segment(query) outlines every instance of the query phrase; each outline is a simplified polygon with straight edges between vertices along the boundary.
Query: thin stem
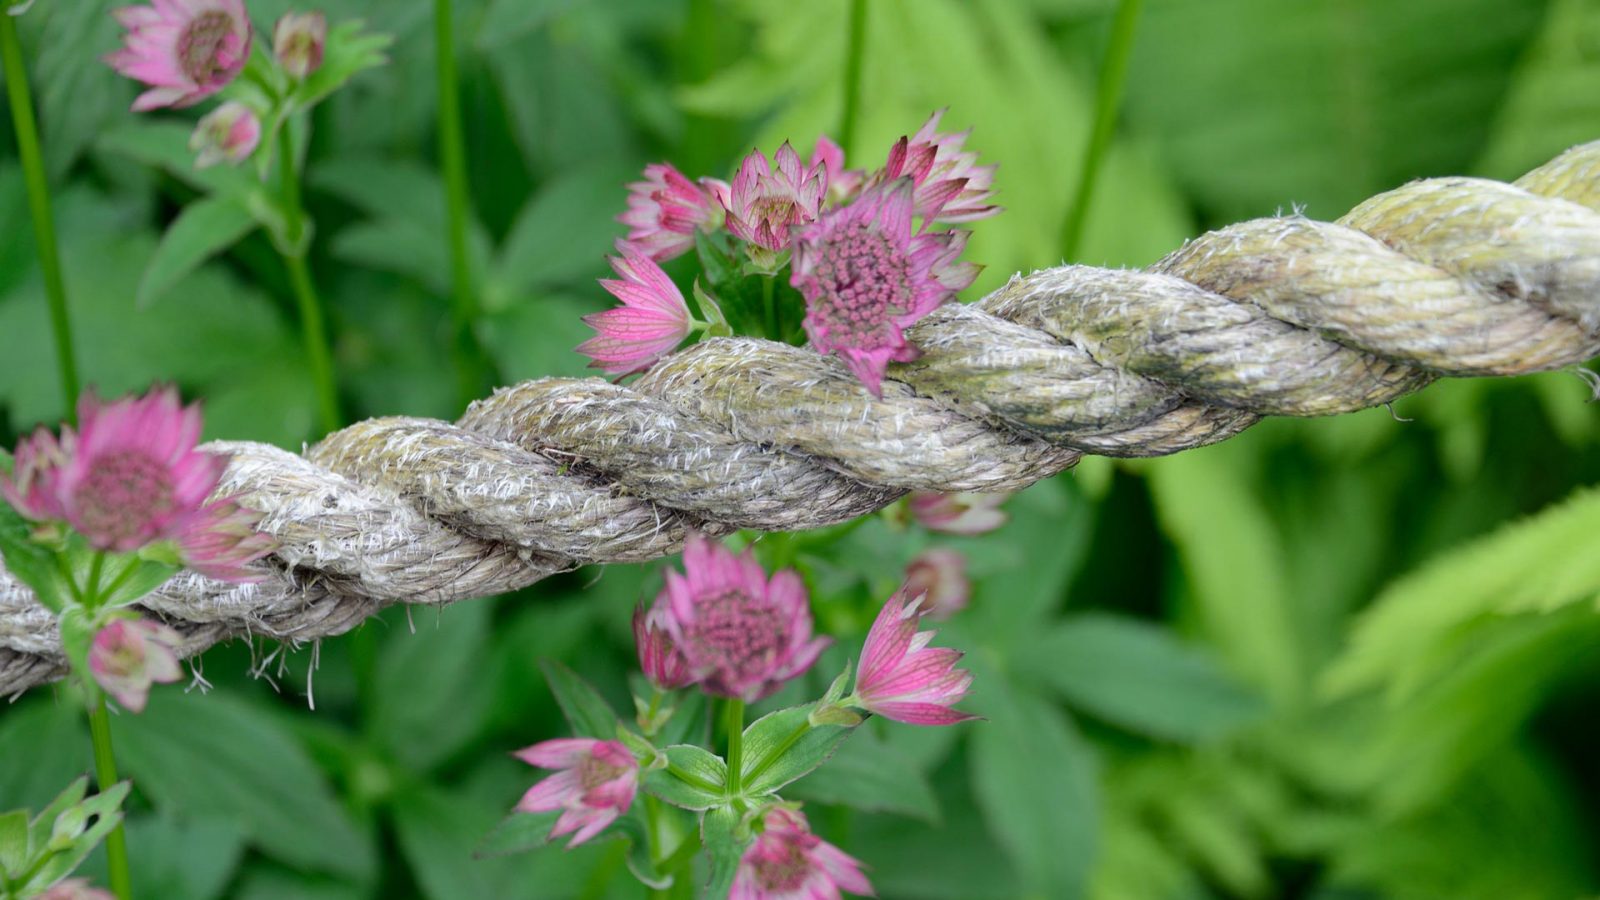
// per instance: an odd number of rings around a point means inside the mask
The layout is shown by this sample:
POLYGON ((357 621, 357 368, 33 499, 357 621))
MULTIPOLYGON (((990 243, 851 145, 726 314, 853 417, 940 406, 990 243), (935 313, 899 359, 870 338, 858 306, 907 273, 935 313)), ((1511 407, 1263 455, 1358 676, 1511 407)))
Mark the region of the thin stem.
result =
POLYGON ((324 312, 310 276, 306 260, 307 245, 294 144, 287 121, 278 130, 278 151, 285 230, 285 246, 279 248, 286 266, 299 311, 303 341, 317 396, 320 425, 324 434, 338 429, 342 422, 326 329, 324 312))
POLYGON ((744 723, 745 704, 742 699, 732 698, 725 701, 725 720, 727 732, 727 795, 738 796, 742 791, 742 759, 743 755, 742 738, 744 723))
POLYGON ((859 114, 862 68, 864 55, 866 22, 866 0, 851 0, 843 88, 843 100, 839 133, 840 146, 848 153, 853 145, 859 114))
POLYGON ((1114 17, 1109 44, 1099 74, 1094 118, 1074 201, 1062 229, 1061 240, 1063 258, 1071 262, 1078 253, 1099 170, 1112 136, 1123 92, 1130 57, 1143 0, 1120 0, 1114 17))
POLYGON ((456 367, 460 402, 463 407, 480 396, 488 380, 486 360, 473 327, 480 314, 477 291, 469 253, 468 226, 471 216, 469 190, 453 31, 452 0, 435 0, 434 5, 439 127, 438 132, 438 150, 445 183, 448 217, 448 239, 451 257, 453 332, 452 349, 456 367))
POLYGON ((777 310, 775 298, 775 276, 765 276, 761 278, 762 286, 766 336, 770 339, 776 341, 782 341, 782 336, 779 331, 777 310))
MULTIPOLYGON (((101 792, 109 790, 118 782, 105 696, 91 685, 88 713, 92 739, 98 787, 101 792)), ((111 888, 118 900, 130 900, 132 893, 128 857, 124 830, 120 822, 105 838, 111 888)))
POLYGON ((48 186, 37 127, 30 99, 26 71, 14 18, 0 9, 0 49, 20 158, 24 172, 37 248, 55 341, 59 380, 63 394, 67 421, 75 423, 75 402, 81 390, 48 186))

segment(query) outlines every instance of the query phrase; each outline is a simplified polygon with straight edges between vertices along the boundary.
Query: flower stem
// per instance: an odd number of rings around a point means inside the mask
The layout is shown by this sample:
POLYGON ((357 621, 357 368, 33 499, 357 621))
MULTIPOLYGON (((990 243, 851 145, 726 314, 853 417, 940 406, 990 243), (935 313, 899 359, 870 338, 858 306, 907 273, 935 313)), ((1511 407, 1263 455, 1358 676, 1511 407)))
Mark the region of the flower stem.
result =
POLYGON ((459 400, 463 407, 479 397, 489 386, 490 377, 484 352, 476 337, 475 323, 480 313, 468 241, 468 225, 471 215, 453 31, 452 0, 434 0, 436 73, 438 96, 438 150, 446 191, 452 284, 453 342, 452 349, 457 375, 459 400))
MULTIPOLYGON (((103 694, 91 684, 88 709, 98 786, 101 793, 110 789, 119 781, 114 757, 106 702, 103 694)), ((111 889, 119 900, 130 900, 132 893, 126 839, 121 822, 105 838, 111 889)))
POLYGON ((1061 240, 1063 258, 1070 262, 1078 253, 1099 169, 1112 136, 1121 100, 1138 20, 1144 0, 1119 0, 1106 53, 1099 73, 1095 112, 1074 201, 1063 226, 1061 240))
POLYGON ((839 132, 840 147, 848 154, 853 145, 859 114, 866 25, 866 0, 851 0, 843 88, 843 100, 839 132))
POLYGON ((309 273, 306 260, 307 244, 294 145, 288 121, 278 129, 278 150, 285 231, 284 245, 279 248, 284 259, 300 315, 303 342, 316 392, 321 430, 325 433, 338 429, 342 424, 323 310, 309 273))
POLYGON ((739 795, 742 791, 742 740, 744 725, 745 701, 737 698, 729 698, 725 703, 725 720, 727 732, 727 793, 730 797, 739 795))
POLYGON ((55 341, 59 380, 63 394, 67 420, 75 424, 75 403, 80 391, 80 386, 50 197, 37 127, 30 99, 26 72, 14 17, 0 10, 0 52, 21 162, 24 172, 37 248, 55 341))
POLYGON ((761 277, 765 316, 766 336, 772 341, 782 341, 782 336, 779 330, 778 315, 775 297, 775 276, 761 277))

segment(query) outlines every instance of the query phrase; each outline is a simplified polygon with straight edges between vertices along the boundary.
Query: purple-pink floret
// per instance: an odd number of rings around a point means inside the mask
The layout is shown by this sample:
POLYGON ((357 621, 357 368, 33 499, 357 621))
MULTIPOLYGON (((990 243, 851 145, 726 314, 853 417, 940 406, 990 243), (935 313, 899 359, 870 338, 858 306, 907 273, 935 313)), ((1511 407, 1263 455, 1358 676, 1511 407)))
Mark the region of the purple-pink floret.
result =
POLYGON ((758 149, 744 159, 731 185, 714 187, 713 192, 726 212, 726 226, 731 233, 743 240, 773 253, 789 249, 792 230, 816 220, 828 188, 827 175, 821 160, 804 169, 798 155, 786 141, 774 155, 775 170, 771 169, 766 156, 758 149))
POLYGON ((618 220, 629 227, 626 240, 638 251, 658 261, 665 261, 681 255, 694 247, 696 231, 712 232, 724 225, 725 213, 714 197, 714 191, 728 191, 728 185, 716 179, 703 179, 697 184, 668 163, 646 165, 643 180, 629 184, 628 210, 618 216, 618 220))
POLYGON ((933 114, 914 136, 900 139, 891 150, 883 169, 874 177, 884 183, 904 176, 912 179, 914 186, 914 213, 925 221, 966 222, 997 215, 1001 208, 987 202, 994 196, 993 179, 995 166, 977 166, 977 154, 961 150, 969 131, 950 134, 937 132, 944 109, 933 114))
POLYGON ((600 281, 602 287, 622 302, 622 306, 582 317, 584 321, 598 334, 578 346, 577 351, 592 358, 591 366, 613 374, 623 375, 643 371, 676 348, 691 331, 691 317, 683 295, 656 262, 632 245, 619 241, 617 248, 621 256, 610 258, 610 264, 621 279, 600 281))
POLYGON ((552 839, 576 832, 568 844, 569 849, 588 841, 630 808, 638 787, 639 765, 626 746, 617 741, 582 738, 565 738, 545 741, 517 751, 515 755, 528 764, 557 771, 528 790, 515 808, 521 812, 545 812, 563 810, 549 834, 552 839))
POLYGON ((176 650, 181 644, 181 636, 171 628, 153 621, 117 619, 101 629, 92 640, 88 655, 89 672, 96 682, 130 712, 143 712, 152 683, 171 683, 179 680, 182 674, 176 650))
POLYGON ((903 178, 867 189, 851 204, 832 210, 801 232, 795 246, 791 283, 803 294, 808 308, 803 324, 813 346, 822 353, 836 352, 873 394, 881 397, 881 383, 890 361, 914 361, 920 352, 906 340, 903 330, 949 299, 975 279, 978 267, 957 261, 967 241, 966 231, 912 233, 913 193, 911 180, 903 178))
POLYGON ((121 74, 150 86, 134 101, 133 111, 145 111, 162 107, 187 107, 221 90, 239 74, 248 58, 252 28, 242 0, 154 0, 150 5, 124 7, 113 11, 116 18, 128 30, 124 37, 124 46, 106 57, 106 61, 121 74))
POLYGON ((858 707, 893 720, 916 725, 949 725, 976 717, 951 708, 968 694, 972 678, 971 672, 955 667, 964 654, 956 649, 929 647, 935 631, 917 631, 924 613, 920 598, 902 587, 883 607, 868 634, 858 666, 854 698, 858 707))
POLYGON ((664 625, 704 692, 752 702, 770 695, 809 668, 830 640, 815 636, 806 590, 798 575, 790 569, 777 572, 769 579, 748 550, 738 555, 696 533, 691 535, 684 550, 684 574, 669 570, 657 604, 665 610, 664 625))
POLYGON ((842 891, 872 897, 874 893, 859 861, 812 833, 804 816, 797 811, 777 806, 765 813, 762 819, 763 829, 742 855, 729 895, 729 900, 839 900, 842 891))
POLYGON ((677 647, 666 625, 667 611, 664 604, 658 602, 648 609, 641 605, 636 608, 632 623, 641 669, 646 678, 658 689, 664 691, 674 690, 694 683, 695 679, 683 654, 677 647))

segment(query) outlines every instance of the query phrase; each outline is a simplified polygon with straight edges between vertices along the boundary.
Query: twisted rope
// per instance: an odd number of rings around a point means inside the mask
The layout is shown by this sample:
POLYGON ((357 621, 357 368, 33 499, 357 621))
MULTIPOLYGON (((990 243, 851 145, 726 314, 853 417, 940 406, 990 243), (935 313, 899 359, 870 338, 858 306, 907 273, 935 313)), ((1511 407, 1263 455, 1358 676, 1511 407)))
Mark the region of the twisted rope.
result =
MULTIPOLYGON (((677 551, 687 530, 801 530, 841 522, 882 508, 910 490, 1006 492, 1067 469, 1085 453, 1125 457, 1164 455, 1226 439, 1267 415, 1326 416, 1387 403, 1442 376, 1514 375, 1583 363, 1600 350, 1600 142, 1575 148, 1511 184, 1468 178, 1430 178, 1372 198, 1333 224, 1296 215, 1243 222, 1199 237, 1144 272, 1065 266, 1018 277, 974 306, 943 306, 910 330, 923 357, 893 370, 881 399, 872 398, 837 361, 804 349, 748 338, 707 340, 667 359, 628 387, 597 380, 543 379, 506 388, 474 404, 456 424, 416 418, 375 418, 336 432, 301 456, 262 444, 223 441, 207 448, 232 457, 222 488, 265 514, 262 527, 282 541, 267 582, 237 587, 185 572, 143 603, 185 632, 188 654, 245 633, 295 641, 342 633, 390 603, 441 603, 511 590, 584 563, 647 561, 677 551)), ((0 695, 18 692, 64 672, 53 617, 0 568, 0 695)))

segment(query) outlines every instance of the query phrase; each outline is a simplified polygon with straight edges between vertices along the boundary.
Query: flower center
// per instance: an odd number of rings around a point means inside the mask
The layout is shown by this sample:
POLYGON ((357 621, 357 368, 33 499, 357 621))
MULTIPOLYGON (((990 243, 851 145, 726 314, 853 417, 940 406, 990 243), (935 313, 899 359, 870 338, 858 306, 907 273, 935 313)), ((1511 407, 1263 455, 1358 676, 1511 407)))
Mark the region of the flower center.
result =
POLYGON ((606 783, 614 780, 623 774, 625 770, 622 766, 612 765, 592 755, 583 759, 578 766, 578 776, 581 787, 586 792, 606 783))
POLYGON ((811 310, 832 335, 838 334, 840 343, 871 347, 893 344, 892 318, 907 314, 913 306, 907 256, 893 245, 887 236, 863 222, 854 222, 837 232, 822 245, 814 274, 822 289, 811 310))
POLYGON ((180 34, 177 43, 177 54, 181 68, 192 81, 202 85, 211 81, 223 67, 218 57, 233 29, 233 19, 226 13, 219 10, 208 10, 195 17, 180 34))
POLYGON ((741 591, 732 590, 701 601, 696 606, 694 619, 685 636, 693 651, 693 658, 708 664, 735 682, 764 677, 778 656, 787 636, 786 624, 775 609, 757 602, 741 591))
POLYGON ((168 468, 159 461, 138 450, 121 450, 97 456, 91 463, 88 474, 77 486, 73 495, 79 527, 95 544, 110 547, 145 538, 154 522, 174 509, 174 488, 168 468))
POLYGON ((769 842, 764 852, 752 863, 756 879, 765 890, 776 893, 796 891, 804 884, 811 870, 811 865, 798 842, 782 838, 775 838, 769 842))

